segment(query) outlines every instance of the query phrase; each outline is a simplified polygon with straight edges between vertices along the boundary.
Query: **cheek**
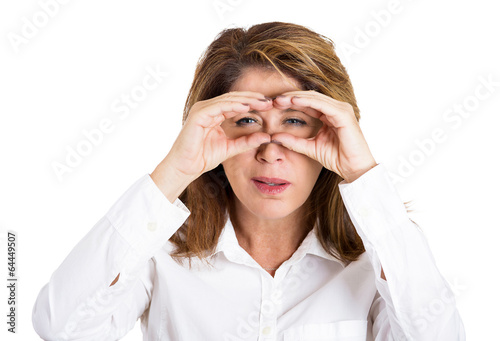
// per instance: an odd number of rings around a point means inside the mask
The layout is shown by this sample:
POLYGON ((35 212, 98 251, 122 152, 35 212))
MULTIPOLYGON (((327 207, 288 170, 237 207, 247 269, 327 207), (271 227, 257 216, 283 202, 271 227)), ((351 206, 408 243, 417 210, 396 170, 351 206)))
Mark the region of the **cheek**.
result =
POLYGON ((243 127, 227 126, 222 126, 222 128, 225 134, 228 139, 234 139, 257 132, 262 131, 261 126, 256 124, 247 126, 243 127))
POLYGON ((301 163, 300 171, 300 175, 298 174, 303 181, 308 184, 308 187, 313 187, 316 182, 323 167, 320 163, 304 155, 301 155, 300 165, 301 163))
POLYGON ((236 155, 231 158, 226 160, 221 163, 225 172, 226 176, 230 182, 234 183, 237 179, 242 177, 244 175, 244 171, 247 167, 249 161, 247 160, 249 159, 248 155, 244 155, 247 153, 241 153, 236 155))
POLYGON ((228 139, 235 139, 247 135, 258 132, 277 133, 286 133, 302 138, 311 138, 316 136, 320 128, 316 126, 303 126, 283 125, 276 128, 272 127, 263 127, 260 125, 254 124, 254 125, 243 127, 227 127, 223 128, 224 132, 228 139))
POLYGON ((319 129, 315 127, 311 126, 295 126, 289 125, 291 126, 284 126, 277 130, 276 129, 276 133, 280 133, 280 132, 289 134, 297 137, 306 139, 315 137, 317 134, 319 129))

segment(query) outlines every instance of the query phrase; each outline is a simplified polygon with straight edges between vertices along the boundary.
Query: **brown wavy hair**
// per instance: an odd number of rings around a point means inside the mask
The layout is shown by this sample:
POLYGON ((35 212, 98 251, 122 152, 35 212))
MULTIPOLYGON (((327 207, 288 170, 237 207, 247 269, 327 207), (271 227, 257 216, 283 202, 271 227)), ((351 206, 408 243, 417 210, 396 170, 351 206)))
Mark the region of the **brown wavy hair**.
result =
MULTIPOLYGON (((250 67, 259 67, 278 71, 281 75, 294 78, 301 84, 303 90, 314 90, 338 100, 350 103, 359 122, 360 116, 352 85, 346 70, 335 53, 334 43, 328 38, 300 25, 281 22, 269 22, 252 26, 246 30, 242 28, 232 28, 223 30, 209 46, 198 61, 193 82, 186 101, 183 114, 183 125, 191 108, 197 101, 206 100, 228 92, 244 70, 250 67)), ((201 175, 185 189, 179 198, 192 213, 170 240, 177 248, 170 255, 179 262, 181 258, 188 257, 191 265, 191 257, 195 256, 203 260, 214 252, 220 235, 228 218, 226 211, 232 216, 234 195, 221 164, 216 168, 201 175)), ((338 185, 343 179, 335 173, 323 167, 309 197, 304 204, 308 207, 306 220, 311 228, 318 220, 318 237, 324 249, 330 254, 346 264, 357 259, 365 250, 361 239, 356 232, 341 198, 338 185)))

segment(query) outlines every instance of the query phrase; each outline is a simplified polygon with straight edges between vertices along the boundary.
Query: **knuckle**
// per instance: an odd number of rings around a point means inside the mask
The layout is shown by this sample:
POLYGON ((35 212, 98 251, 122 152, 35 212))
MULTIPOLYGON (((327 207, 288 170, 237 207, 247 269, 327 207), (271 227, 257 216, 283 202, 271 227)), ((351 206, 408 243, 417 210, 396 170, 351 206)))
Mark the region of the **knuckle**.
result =
POLYGON ((230 91, 230 92, 225 93, 221 96, 224 98, 228 100, 230 100, 234 99, 237 95, 238 94, 234 91, 230 91))
POLYGON ((192 113, 200 111, 205 105, 207 103, 204 101, 199 101, 195 103, 194 103, 191 108, 190 111, 192 113))
POLYGON ((343 109, 347 111, 352 111, 353 113, 353 108, 351 104, 347 102, 342 101, 341 100, 340 105, 343 109))

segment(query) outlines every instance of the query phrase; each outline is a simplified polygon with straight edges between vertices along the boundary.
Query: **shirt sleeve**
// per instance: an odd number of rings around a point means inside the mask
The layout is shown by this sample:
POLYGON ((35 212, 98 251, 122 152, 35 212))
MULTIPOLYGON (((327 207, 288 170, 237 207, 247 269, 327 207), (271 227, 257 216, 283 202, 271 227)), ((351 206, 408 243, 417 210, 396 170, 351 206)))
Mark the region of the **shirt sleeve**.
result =
POLYGON ((370 311, 370 317, 373 324, 373 336, 376 341, 403 340, 423 340, 457 341, 466 340, 463 324, 456 306, 454 295, 450 287, 438 269, 425 237, 417 225, 409 219, 406 209, 395 188, 384 165, 379 164, 349 184, 344 180, 339 185, 339 189, 350 218, 363 242, 376 276, 376 286, 378 291, 370 311), (382 267, 386 280, 380 277, 382 267))
POLYGON ((51 276, 49 282, 41 290, 33 307, 32 320, 35 331, 45 340, 116 340, 126 334, 149 306, 154 272, 153 256, 169 239, 190 215, 189 211, 178 198, 173 204, 166 198, 147 173, 135 182, 114 204, 110 209, 75 247, 51 276), (119 279, 112 287, 110 285, 119 273, 119 279))

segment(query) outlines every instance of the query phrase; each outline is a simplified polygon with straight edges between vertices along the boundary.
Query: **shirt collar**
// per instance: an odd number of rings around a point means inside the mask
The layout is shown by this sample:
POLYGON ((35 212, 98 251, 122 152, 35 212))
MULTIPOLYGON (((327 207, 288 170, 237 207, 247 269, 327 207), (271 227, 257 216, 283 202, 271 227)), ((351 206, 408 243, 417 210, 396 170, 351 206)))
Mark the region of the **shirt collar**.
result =
MULTIPOLYGON (((224 228, 221 233, 216 249, 211 256, 214 256, 220 252, 224 253, 225 257, 229 260, 238 263, 244 264, 255 267, 260 267, 258 263, 240 246, 237 240, 233 225, 228 215, 227 220, 224 228)), ((312 254, 328 260, 337 262, 344 267, 346 266, 343 262, 329 254, 323 247, 317 236, 317 223, 304 239, 297 250, 294 253, 284 264, 292 265, 298 262, 307 254, 312 254)))

